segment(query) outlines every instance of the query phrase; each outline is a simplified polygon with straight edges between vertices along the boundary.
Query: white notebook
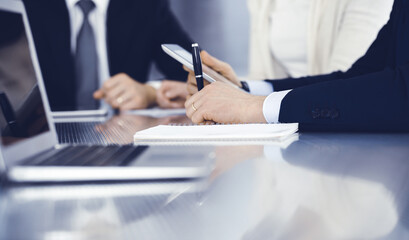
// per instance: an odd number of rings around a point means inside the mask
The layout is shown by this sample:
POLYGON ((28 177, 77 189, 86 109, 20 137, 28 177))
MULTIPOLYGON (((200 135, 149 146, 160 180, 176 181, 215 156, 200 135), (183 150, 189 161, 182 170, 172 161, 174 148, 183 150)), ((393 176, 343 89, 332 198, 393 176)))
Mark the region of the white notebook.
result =
POLYGON ((161 125, 137 132, 134 136, 134 140, 135 144, 148 144, 162 142, 175 142, 179 143, 188 142, 208 142, 241 141, 277 141, 295 133, 298 131, 298 123, 293 123, 289 124, 250 124, 206 125, 185 125, 181 126, 175 125, 161 125))

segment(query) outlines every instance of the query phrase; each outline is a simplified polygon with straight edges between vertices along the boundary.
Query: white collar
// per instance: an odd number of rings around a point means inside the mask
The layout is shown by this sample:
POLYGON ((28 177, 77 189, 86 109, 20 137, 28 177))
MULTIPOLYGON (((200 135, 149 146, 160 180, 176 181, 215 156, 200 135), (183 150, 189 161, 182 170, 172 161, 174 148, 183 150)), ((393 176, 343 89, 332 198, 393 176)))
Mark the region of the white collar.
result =
MULTIPOLYGON (((95 2, 96 8, 99 12, 100 11, 106 12, 109 4, 110 0, 93 0, 94 4, 95 2)), ((69 9, 74 9, 75 5, 81 0, 66 0, 67 5, 69 9)))

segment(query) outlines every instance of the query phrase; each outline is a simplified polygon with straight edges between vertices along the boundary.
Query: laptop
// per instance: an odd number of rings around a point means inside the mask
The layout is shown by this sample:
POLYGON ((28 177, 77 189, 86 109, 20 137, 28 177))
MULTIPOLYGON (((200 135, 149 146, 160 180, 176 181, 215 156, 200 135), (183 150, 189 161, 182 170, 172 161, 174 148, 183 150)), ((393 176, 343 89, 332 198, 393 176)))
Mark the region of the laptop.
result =
POLYGON ((211 155, 213 147, 167 146, 156 147, 127 145, 119 146, 59 145, 48 102, 28 22, 23 5, 20 1, 11 0, 0 0, 0 145, 0 173, 6 176, 8 180, 15 182, 67 182, 90 181, 142 180, 173 179, 185 179, 203 177, 210 173, 213 159, 211 155))

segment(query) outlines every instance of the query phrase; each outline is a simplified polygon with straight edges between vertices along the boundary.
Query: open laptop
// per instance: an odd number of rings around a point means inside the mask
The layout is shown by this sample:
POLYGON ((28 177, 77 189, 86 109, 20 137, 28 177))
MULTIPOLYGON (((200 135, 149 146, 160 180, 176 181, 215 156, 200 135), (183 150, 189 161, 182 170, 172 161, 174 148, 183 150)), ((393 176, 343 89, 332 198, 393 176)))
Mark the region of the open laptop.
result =
POLYGON ((80 146, 58 145, 57 137, 43 83, 29 26, 23 4, 14 0, 0 0, 0 133, 0 170, 9 180, 17 182, 66 182, 89 181, 134 180, 161 179, 182 179, 206 176, 211 170, 211 147, 174 147, 122 146, 80 146))

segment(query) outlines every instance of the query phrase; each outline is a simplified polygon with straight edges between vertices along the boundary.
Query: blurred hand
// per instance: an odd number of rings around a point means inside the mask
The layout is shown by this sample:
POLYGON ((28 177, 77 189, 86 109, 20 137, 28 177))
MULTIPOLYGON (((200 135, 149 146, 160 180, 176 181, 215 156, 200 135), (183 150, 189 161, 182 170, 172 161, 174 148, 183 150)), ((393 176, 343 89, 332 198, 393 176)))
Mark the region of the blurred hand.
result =
POLYGON ((182 82, 165 80, 164 82, 163 80, 161 86, 156 93, 157 94, 156 96, 158 105, 162 108, 183 108, 188 94, 187 90, 186 83, 182 82))
POLYGON ((104 83, 102 88, 96 91, 93 95, 95 99, 103 99, 115 109, 125 110, 142 109, 147 108, 156 104, 156 91, 153 87, 146 84, 142 84, 136 81, 129 76, 123 73, 121 73, 112 77, 104 83))
POLYGON ((266 121, 263 114, 263 104, 266 97, 264 96, 257 96, 251 95, 224 83, 219 82, 215 82, 208 85, 188 99, 185 104, 186 112, 187 116, 191 119, 193 123, 204 123, 208 122, 225 123, 265 123, 266 121))
MULTIPOLYGON (((217 72, 236 85, 240 87, 241 87, 241 84, 234 71, 230 65, 226 63, 215 58, 205 51, 202 51, 201 54, 202 63, 217 72)), ((197 92, 197 87, 196 80, 194 72, 190 70, 184 66, 184 68, 188 73, 189 71, 188 79, 187 84, 188 82, 188 91, 191 96, 197 92)), ((204 86, 207 86, 209 83, 206 81, 204 81, 204 86)))

